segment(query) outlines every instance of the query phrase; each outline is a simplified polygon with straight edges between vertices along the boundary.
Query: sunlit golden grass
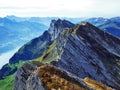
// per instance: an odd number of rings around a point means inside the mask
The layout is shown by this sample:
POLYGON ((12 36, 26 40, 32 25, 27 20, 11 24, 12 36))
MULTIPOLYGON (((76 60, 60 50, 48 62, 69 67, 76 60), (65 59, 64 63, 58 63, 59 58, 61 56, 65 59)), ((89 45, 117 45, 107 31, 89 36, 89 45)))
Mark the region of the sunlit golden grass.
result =
MULTIPOLYGON (((40 79, 43 84, 43 86, 44 86, 46 90, 88 90, 80 84, 76 83, 73 79, 69 79, 71 78, 65 74, 55 67, 50 65, 42 65, 42 67, 41 65, 37 71, 38 74, 40 79)), ((113 89, 103 84, 89 78, 86 78, 81 80, 86 83, 88 86, 88 87, 92 88, 96 90, 113 90, 113 89)))
POLYGON ((87 77, 88 78, 82 79, 89 87, 94 88, 97 90, 114 90, 112 88, 108 87, 105 85, 96 81, 91 79, 87 77))

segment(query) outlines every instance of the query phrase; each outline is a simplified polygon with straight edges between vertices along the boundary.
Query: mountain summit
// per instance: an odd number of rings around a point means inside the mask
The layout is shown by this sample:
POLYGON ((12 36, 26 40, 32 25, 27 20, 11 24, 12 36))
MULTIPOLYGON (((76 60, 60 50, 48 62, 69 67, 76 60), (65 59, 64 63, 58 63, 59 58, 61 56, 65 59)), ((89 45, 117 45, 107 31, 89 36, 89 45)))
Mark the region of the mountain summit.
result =
POLYGON ((65 28, 72 28, 74 27, 74 23, 73 25, 72 23, 65 20, 61 21, 63 20, 58 19, 57 21, 53 20, 52 20, 49 28, 48 31, 45 31, 42 36, 39 37, 32 40, 22 47, 20 49, 10 60, 10 63, 15 63, 19 61, 20 60, 28 60, 36 58, 41 55, 44 50, 46 50, 46 49, 58 36, 65 28))
POLYGON ((52 20, 51 24, 49 29, 43 33, 43 35, 39 37, 34 39, 26 44, 21 48, 19 50, 10 60, 10 64, 15 64, 21 61, 26 61, 37 58, 37 61, 33 60, 24 64, 21 68, 13 70, 6 69, 7 65, 2 69, 6 72, 2 77, 6 75, 14 72, 17 70, 17 72, 15 77, 15 81, 14 89, 17 90, 49 90, 53 89, 58 90, 88 90, 97 89, 106 90, 119 89, 120 87, 119 82, 120 84, 120 39, 117 38, 106 32, 101 30, 98 28, 87 22, 83 22, 75 25, 68 21, 59 19, 57 20, 52 20), (71 86, 72 89, 68 88, 71 86))
POLYGON ((72 23, 68 21, 64 20, 57 19, 59 20, 52 20, 50 26, 48 30, 46 31, 40 36, 30 41, 24 45, 13 55, 9 61, 9 63, 3 66, 1 70, 0 71, 0 79, 2 79, 6 76, 8 76, 14 73, 14 71, 15 73, 18 67, 15 67, 17 66, 15 65, 20 63, 18 62, 31 60, 37 58, 42 55, 45 50, 51 45, 61 32, 66 28, 73 28, 75 25, 72 23), (14 66, 14 68, 11 68, 11 66, 14 66))

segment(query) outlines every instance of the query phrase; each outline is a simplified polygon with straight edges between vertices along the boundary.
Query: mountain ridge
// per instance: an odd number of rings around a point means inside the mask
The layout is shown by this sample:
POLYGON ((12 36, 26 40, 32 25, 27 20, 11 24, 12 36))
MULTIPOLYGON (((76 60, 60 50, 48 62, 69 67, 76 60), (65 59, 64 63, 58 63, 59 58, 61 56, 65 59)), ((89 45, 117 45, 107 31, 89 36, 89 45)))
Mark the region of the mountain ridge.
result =
MULTIPOLYGON (((77 29, 76 27, 77 30, 73 29, 74 30, 76 31, 76 35, 75 33, 67 36, 66 34, 67 39, 65 39, 65 37, 62 33, 60 37, 59 35, 59 40, 55 42, 58 42, 58 46, 57 44, 53 49, 52 52, 46 52, 41 60, 41 57, 40 60, 44 62, 46 61, 44 60, 48 61, 51 59, 53 59, 54 62, 50 62, 54 65, 58 67, 60 67, 78 76, 83 78, 87 76, 91 77, 93 79, 97 80, 113 87, 119 88, 119 73, 118 73, 120 69, 119 64, 119 58, 120 60, 119 53, 120 55, 119 48, 120 50, 119 44, 120 42, 118 38, 114 37, 107 33, 103 31, 102 31, 88 23, 82 23, 80 26, 79 24, 77 29), (100 75, 99 79, 96 75, 99 74, 97 75, 101 74, 100 75), (118 75, 115 79, 114 75, 118 75), (78 60, 74 62, 74 59, 78 60), (80 75, 80 73, 83 73, 83 75, 80 75), (118 82, 114 82, 114 78, 116 81, 118 82), (62 52, 63 53, 61 54, 58 52, 62 52), (107 38, 102 38, 103 36, 107 38), (93 55, 91 55, 89 54, 93 53, 93 55), (112 40, 107 40, 107 39, 111 39, 112 40), (54 56, 57 56, 55 59, 54 56), (113 73, 110 72, 115 72, 115 74, 113 73), (88 69, 91 68, 92 70, 88 69), (51 58, 49 57, 54 57, 52 58, 51 58), (64 41, 66 42, 63 42, 64 41), (110 44, 111 43, 113 44, 110 44), (113 49, 110 49, 111 48, 113 49), (62 48, 62 51, 61 50, 62 48), (107 61, 108 60, 110 61, 107 61), (79 64, 81 65, 78 65, 79 64), (112 69, 109 69, 110 68, 112 69), (113 70, 115 71, 112 71, 113 70), (91 73, 92 72, 94 73, 91 73)), ((72 29, 67 29, 70 31, 68 33, 72 31, 72 29)))
MULTIPOLYGON (((46 46, 44 45, 46 48, 46 49, 42 51, 35 48, 34 48, 35 45, 39 47, 41 46, 41 44, 37 45, 38 44, 34 44, 34 46, 32 44, 35 39, 34 39, 31 44, 30 42, 24 47, 27 47, 27 45, 31 45, 31 48, 28 49, 32 50, 30 49, 39 50, 37 51, 42 53, 34 58, 38 57, 39 62, 43 63, 52 64, 52 65, 65 70, 68 72, 69 72, 80 78, 83 78, 88 77, 116 89, 119 89, 119 77, 120 65, 119 67, 120 60, 119 62, 120 56, 119 57, 120 53, 119 51, 120 49, 119 43, 120 45, 120 39, 117 38, 111 35, 104 31, 100 30, 91 24, 87 23, 88 22, 83 22, 80 24, 75 25, 65 20, 61 20, 59 19, 57 20, 53 20, 47 32, 46 30, 47 34, 49 31, 48 38, 48 43, 50 40, 50 44, 46 46)), ((33 59, 30 54, 26 60, 29 59, 33 59)), ((10 64, 15 64, 14 60, 16 60, 17 59, 13 59, 13 62, 10 64)), ((37 43, 38 43, 42 42, 38 40, 37 43)), ((23 52, 18 52, 21 53, 25 53, 23 52)), ((34 53, 33 51, 32 55, 34 53)), ((27 54, 26 52, 25 56, 27 54)), ((43 36, 44 39, 46 40, 43 36)), ((18 60, 19 62, 19 57, 18 60)))

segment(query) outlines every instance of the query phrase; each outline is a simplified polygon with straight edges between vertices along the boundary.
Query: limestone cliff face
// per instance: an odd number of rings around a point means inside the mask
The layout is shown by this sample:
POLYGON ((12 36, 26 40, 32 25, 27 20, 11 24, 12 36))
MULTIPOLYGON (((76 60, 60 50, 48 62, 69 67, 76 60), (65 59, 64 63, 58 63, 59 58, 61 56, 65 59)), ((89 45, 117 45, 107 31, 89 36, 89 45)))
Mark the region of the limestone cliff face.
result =
POLYGON ((51 35, 51 39, 54 40, 58 37, 61 32, 64 32, 62 31, 66 29, 64 28, 73 28, 75 25, 72 23, 66 20, 60 20, 59 18, 56 22, 56 20, 52 20, 50 25, 50 29, 49 27, 48 31, 51 35))
POLYGON ((14 84, 14 90, 45 90, 41 83, 40 79, 38 78, 38 74, 33 72, 33 71, 37 69, 37 66, 34 66, 32 63, 26 62, 22 67, 18 69, 15 77, 14 84))

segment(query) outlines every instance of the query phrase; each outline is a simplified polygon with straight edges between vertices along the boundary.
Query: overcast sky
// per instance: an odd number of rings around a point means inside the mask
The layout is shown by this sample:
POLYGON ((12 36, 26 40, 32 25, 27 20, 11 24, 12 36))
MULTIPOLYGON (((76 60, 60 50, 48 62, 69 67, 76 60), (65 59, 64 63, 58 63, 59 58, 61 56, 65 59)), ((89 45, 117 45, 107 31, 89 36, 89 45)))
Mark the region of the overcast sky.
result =
POLYGON ((2 17, 8 15, 13 15, 25 17, 29 16, 39 16, 44 17, 49 16, 49 17, 53 16, 60 17, 109 17, 120 16, 120 0, 0 0, 0 17, 2 17))

